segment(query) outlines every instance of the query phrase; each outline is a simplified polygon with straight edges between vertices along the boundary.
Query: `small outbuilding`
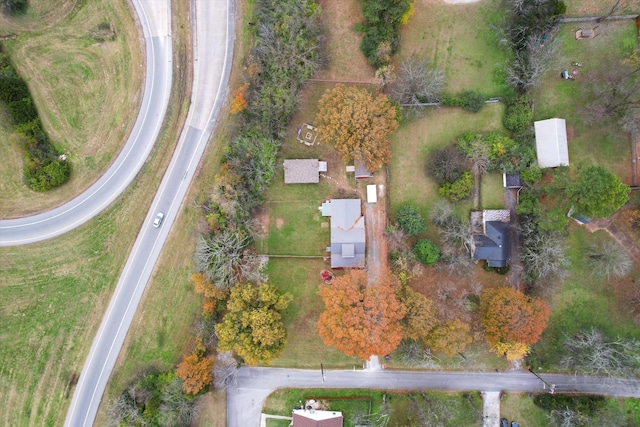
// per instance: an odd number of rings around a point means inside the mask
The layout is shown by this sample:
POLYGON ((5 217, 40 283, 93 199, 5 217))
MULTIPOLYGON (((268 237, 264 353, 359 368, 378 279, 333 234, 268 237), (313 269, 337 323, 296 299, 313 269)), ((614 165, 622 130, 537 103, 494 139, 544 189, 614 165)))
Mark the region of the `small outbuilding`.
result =
POLYGON ((373 177, 373 173, 366 168, 365 162, 361 160, 361 161, 356 162, 355 167, 355 179, 359 180, 360 179, 364 179, 371 178, 373 177))
POLYGON ((375 185, 367 185, 367 202, 370 203, 377 203, 377 186, 375 185))
POLYGON ((288 159, 283 162, 284 170, 284 180, 285 184, 306 183, 319 183, 319 176, 320 172, 327 172, 327 162, 316 159, 288 159))
POLYGON ((566 125, 565 119, 555 118, 534 122, 536 147, 536 151, 539 167, 543 168, 565 166, 569 166, 569 159, 567 138, 566 125))

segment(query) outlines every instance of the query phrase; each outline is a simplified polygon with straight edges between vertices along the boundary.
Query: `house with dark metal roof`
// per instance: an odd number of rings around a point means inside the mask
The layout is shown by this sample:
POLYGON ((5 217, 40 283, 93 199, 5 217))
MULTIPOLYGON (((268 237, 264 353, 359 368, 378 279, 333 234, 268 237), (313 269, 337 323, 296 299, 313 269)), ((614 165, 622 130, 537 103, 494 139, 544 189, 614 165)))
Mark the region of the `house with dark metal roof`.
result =
POLYGON ((319 176, 320 172, 327 172, 327 162, 316 159, 286 159, 283 164, 284 170, 284 180, 285 184, 306 183, 319 183, 319 176))
POLYGON ((326 411, 310 409, 294 409, 292 415, 292 421, 289 427, 343 427, 343 416, 341 412, 337 411, 326 411))
POLYGON ((471 218, 472 230, 472 241, 471 246, 472 258, 475 260, 486 260, 489 267, 506 267, 510 256, 510 242, 509 238, 510 230, 510 210, 485 210, 480 212, 472 212, 471 218))
POLYGON ((361 210, 361 199, 332 199, 324 203, 320 208, 322 215, 330 217, 330 223, 331 245, 329 249, 331 254, 331 268, 365 268, 365 220, 361 210))

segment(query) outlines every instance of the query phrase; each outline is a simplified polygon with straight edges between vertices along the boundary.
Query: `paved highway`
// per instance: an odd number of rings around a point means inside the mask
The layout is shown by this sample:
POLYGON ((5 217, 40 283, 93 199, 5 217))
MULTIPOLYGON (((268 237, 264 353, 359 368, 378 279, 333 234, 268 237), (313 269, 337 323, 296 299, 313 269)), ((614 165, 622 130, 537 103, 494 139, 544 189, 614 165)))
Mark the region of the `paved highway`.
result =
MULTIPOLYGON (((237 384, 229 388, 227 396, 227 427, 258 427, 263 404, 267 396, 275 389, 288 387, 305 388, 352 388, 398 390, 449 390, 453 391, 466 390, 492 391, 531 392, 539 393, 548 391, 543 382, 527 371, 510 371, 501 373, 449 372, 425 372, 381 370, 324 371, 324 382, 320 369, 312 370, 243 367, 238 371, 237 384)), ((562 393, 573 392, 598 394, 623 397, 640 397, 640 380, 622 380, 614 381, 603 378, 550 374, 541 374, 542 379, 549 384, 555 384, 555 391, 562 393)))
MULTIPOLYGON (((94 421, 103 393, 146 285, 153 271, 155 264, 184 198, 209 138, 216 118, 224 100, 231 63, 233 43, 233 9, 231 0, 208 0, 195 3, 194 44, 194 81, 191 107, 174 155, 129 257, 80 375, 65 422, 66 426, 91 426, 94 421), (153 217, 160 211, 165 214, 163 223, 157 228, 152 226, 153 217)), ((157 17, 164 16, 170 28, 169 14, 158 13, 158 8, 169 11, 169 3, 150 0, 143 4, 136 4, 136 9, 141 16, 149 8, 154 9, 157 17)), ((165 49, 170 49, 170 41, 167 37, 165 49)))

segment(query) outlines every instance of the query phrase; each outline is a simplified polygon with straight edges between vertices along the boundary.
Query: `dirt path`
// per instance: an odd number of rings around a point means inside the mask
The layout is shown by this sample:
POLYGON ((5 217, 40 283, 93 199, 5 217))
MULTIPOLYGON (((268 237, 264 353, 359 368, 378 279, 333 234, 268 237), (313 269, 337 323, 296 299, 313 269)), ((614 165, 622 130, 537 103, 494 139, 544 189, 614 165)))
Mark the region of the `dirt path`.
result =
POLYGON ((383 272, 387 270, 388 266, 387 259, 387 247, 384 232, 387 216, 386 212, 387 198, 387 189, 384 175, 387 175, 382 171, 376 172, 375 180, 367 181, 362 187, 366 193, 366 185, 376 184, 377 188, 377 203, 374 204, 366 202, 366 194, 363 198, 366 234, 366 267, 368 275, 369 284, 371 285, 375 283, 383 272))
POLYGON ((640 251, 630 238, 625 235, 613 222, 611 218, 602 219, 594 220, 584 226, 592 233, 598 230, 604 230, 615 240, 622 246, 637 264, 640 264, 640 251))
POLYGON ((508 278, 510 286, 516 289, 522 289, 523 282, 522 281, 523 268, 521 256, 521 247, 518 220, 516 210, 518 189, 505 189, 505 203, 506 207, 510 212, 510 268, 508 278))

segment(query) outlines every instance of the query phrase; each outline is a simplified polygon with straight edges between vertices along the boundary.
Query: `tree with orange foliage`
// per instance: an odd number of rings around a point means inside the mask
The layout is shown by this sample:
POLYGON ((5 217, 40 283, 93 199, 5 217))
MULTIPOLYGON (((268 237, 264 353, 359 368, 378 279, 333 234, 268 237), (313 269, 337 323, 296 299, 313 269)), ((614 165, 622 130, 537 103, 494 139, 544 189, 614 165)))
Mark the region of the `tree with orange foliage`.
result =
POLYGON ((198 340, 195 348, 191 354, 184 355, 182 360, 176 370, 176 375, 183 379, 183 387, 186 393, 195 395, 206 386, 212 382, 212 374, 213 360, 204 356, 205 352, 205 348, 200 340, 198 340))
POLYGON ((470 326, 459 319, 454 320, 436 325, 431 331, 425 339, 425 343, 435 352, 442 352, 452 357, 455 353, 461 353, 472 340, 470 333, 470 326))
POLYGON ((501 342, 506 343, 518 343, 531 345, 537 342, 546 325, 550 312, 549 306, 542 300, 528 295, 509 287, 502 287, 485 291, 481 296, 479 310, 480 316, 485 329, 487 342, 491 345, 501 342))
POLYGON ((246 98, 246 94, 249 87, 249 83, 245 82, 242 86, 234 91, 231 101, 231 108, 230 110, 231 114, 237 114, 243 111, 247 108, 248 104, 246 98))
POLYGON ((351 270, 346 275, 334 278, 331 284, 320 285, 318 292, 325 305, 325 310, 320 316, 318 323, 318 331, 325 344, 335 347, 348 356, 355 356, 365 360, 372 355, 386 355, 397 347, 402 338, 402 327, 400 323, 405 313, 405 307, 397 297, 399 286, 398 280, 387 272, 375 283, 369 286, 367 274, 361 270, 351 270))
POLYGON ((352 86, 339 85, 334 88, 326 91, 319 102, 319 111, 316 118, 318 122, 318 133, 323 140, 331 143, 345 160, 358 162, 363 161, 369 171, 375 171, 390 160, 391 156, 389 145, 389 138, 398 126, 396 110, 385 95, 379 94, 374 96, 365 89, 352 86))
POLYGON ((403 290, 402 295, 402 301, 406 308, 405 316, 402 322, 403 330, 403 336, 410 339, 417 340, 425 338, 437 324, 433 302, 424 295, 406 286, 403 290))

